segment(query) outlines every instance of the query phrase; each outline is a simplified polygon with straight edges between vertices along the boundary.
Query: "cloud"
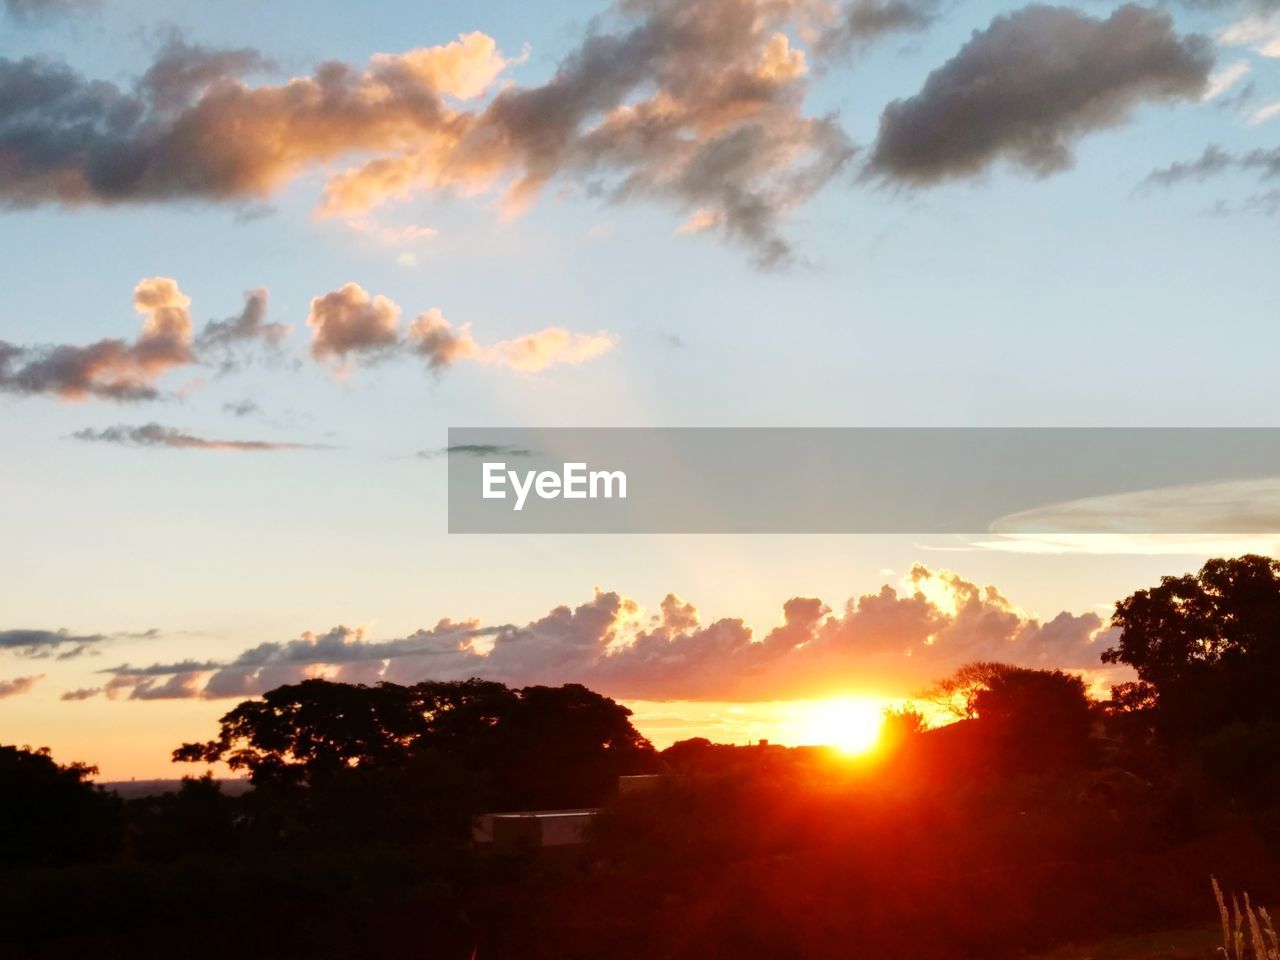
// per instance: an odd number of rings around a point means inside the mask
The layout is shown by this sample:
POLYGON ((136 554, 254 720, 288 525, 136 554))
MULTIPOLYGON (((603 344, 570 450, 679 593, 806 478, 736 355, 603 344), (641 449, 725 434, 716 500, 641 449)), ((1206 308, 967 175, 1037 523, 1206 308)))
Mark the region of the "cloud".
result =
POLYGON ((239 401, 229 402, 224 403, 222 407, 223 411, 239 418, 251 416, 261 413, 261 408, 254 400, 245 398, 239 401))
POLYGON ((531 455, 531 451, 527 449, 495 444, 454 444, 443 448, 420 451, 417 456, 430 459, 453 454, 482 458, 494 456, 517 457, 523 457, 531 455))
POLYGON ((0 341, 0 390, 22 394, 52 394, 71 401, 91 396, 120 401, 151 399, 157 397, 156 381, 172 368, 193 363, 190 301, 170 278, 157 277, 141 281, 134 290, 134 309, 143 317, 142 330, 132 343, 116 339, 103 339, 87 346, 64 345, 36 347, 20 347, 0 341))
POLYGON ((35 659, 56 655, 58 659, 70 659, 89 652, 90 648, 108 639, 106 634, 92 634, 76 635, 64 630, 20 629, 0 630, 0 651, 12 651, 22 657, 35 659))
POLYGON ((637 699, 742 700, 786 699, 858 691, 905 696, 965 662, 982 659, 1070 669, 1103 676, 1099 656, 1114 636, 1097 612, 1061 612, 1046 621, 1024 612, 991 586, 981 587, 951 572, 917 565, 896 585, 850 599, 838 612, 815 597, 795 597, 784 603, 782 623, 759 638, 739 617, 703 623, 694 605, 669 594, 652 615, 619 593, 597 590, 592 599, 575 607, 559 606, 524 626, 446 620, 397 640, 373 640, 364 628, 341 626, 288 641, 261 643, 232 660, 112 668, 109 689, 141 698, 156 696, 248 697, 277 685, 317 676, 353 682, 409 682, 479 676, 516 684, 580 682, 613 696, 637 699))
POLYGON ((1213 72, 1209 77, 1208 84, 1202 96, 1202 100, 1207 101, 1214 100, 1228 91, 1251 72, 1251 64, 1246 60, 1240 60, 1227 65, 1213 72))
POLYGON ((374 363, 400 352, 416 356, 437 373, 462 359, 527 372, 536 372, 557 364, 577 365, 604 354, 616 344, 616 337, 604 331, 594 334, 574 333, 559 327, 549 327, 540 331, 486 346, 474 340, 468 325, 454 327, 437 307, 421 313, 402 336, 399 328, 400 306, 383 295, 372 296, 356 283, 346 283, 342 288, 313 299, 307 323, 313 329, 311 352, 317 361, 335 360, 342 369, 352 363, 374 363))
POLYGON ((885 107, 868 169, 871 175, 917 187, 980 174, 1002 158, 1042 177, 1071 167, 1075 143, 1087 133, 1120 125, 1141 103, 1199 99, 1206 89, 1213 60, 1207 40, 1197 36, 1177 37, 1169 14, 1127 4, 1101 20, 1069 8, 1034 5, 995 18, 987 29, 975 33, 952 59, 931 73, 918 94, 885 107))
POLYGON ((993 534, 1082 534, 1086 533, 1137 534, 1236 534, 1248 535, 1280 533, 1280 476, 1241 480, 1215 481, 1176 485, 1089 497, 1044 505, 996 519, 989 528, 993 534))
POLYGON ((202 362, 234 367, 236 348, 253 343, 276 347, 288 332, 288 326, 265 322, 267 291, 259 288, 246 294, 246 305, 242 313, 228 320, 208 322, 196 337, 190 310, 191 302, 173 278, 155 277, 139 281, 133 293, 134 309, 142 318, 142 329, 132 342, 119 339, 103 339, 87 345, 54 345, 22 346, 0 341, 0 392, 28 395, 50 395, 75 402, 90 397, 121 402, 151 400, 160 397, 159 382, 169 371, 202 362))
POLYGON ((320 445, 274 441, 213 439, 199 437, 174 428, 154 423, 138 426, 114 426, 98 430, 86 428, 75 432, 72 436, 76 440, 140 447, 159 447, 241 452, 255 452, 312 449, 323 449, 320 445))
POLYGON ((938 16, 939 0, 852 0, 838 11, 835 18, 819 36, 815 43, 818 52, 828 55, 840 55, 861 50, 888 34, 920 31, 929 26, 938 16))
POLYGON ((1280 114, 1280 101, 1273 101, 1257 108, 1249 115, 1248 122, 1252 125, 1256 125, 1271 120, 1280 114))
POLYGON ((43 679, 44 674, 13 678, 9 680, 0 680, 0 699, 23 694, 29 692, 37 682, 43 679))
MULTIPOLYGON (((534 200, 551 181, 614 202, 655 198, 687 213, 703 207, 715 212, 717 233, 746 247, 756 265, 777 266, 793 258, 780 221, 843 170, 854 151, 834 117, 804 114, 808 68, 805 52, 791 43, 801 5, 767 0, 621 0, 607 18, 596 21, 547 82, 535 86, 494 85, 512 63, 484 33, 469 33, 448 44, 374 56, 363 67, 331 61, 281 84, 249 84, 244 77, 264 66, 255 54, 171 44, 142 79, 129 87, 90 79, 64 65, 43 59, 0 60, 0 155, 7 157, 0 202, 9 206, 111 204, 192 200, 246 204, 264 199, 311 169, 334 170, 324 188, 320 214, 353 219, 380 202, 424 191, 501 192, 503 210, 513 214, 534 200)), ((909 19, 896 0, 886 7, 867 5, 847 19, 843 32, 866 34, 909 19)))
POLYGON ((87 688, 79 688, 66 691, 58 698, 62 701, 81 701, 89 699, 97 695, 102 692, 102 687, 91 687, 87 688))
POLYGON ((393 226, 377 223, 365 217, 355 217, 345 220, 346 227, 353 232, 369 238, 379 244, 391 247, 399 247, 434 238, 438 235, 438 229, 412 224, 393 226))
POLYGON ((1139 189, 1150 187, 1169 187, 1188 181, 1202 181, 1233 170, 1255 173, 1263 180, 1280 176, 1280 148, 1259 148, 1249 151, 1232 153, 1215 144, 1211 144, 1194 160, 1177 162, 1151 172, 1139 185, 1139 189))
POLYGON ((1255 14, 1233 23, 1219 33, 1216 39, 1221 45, 1231 47, 1248 46, 1262 56, 1271 58, 1280 57, 1280 11, 1276 10, 1275 0, 1265 1, 1258 6, 1271 9, 1267 12, 1255 14))
POLYGON ((554 364, 577 365, 608 352, 616 343, 614 336, 604 333, 592 334, 574 333, 559 327, 550 327, 541 331, 509 340, 500 341, 482 351, 478 358, 482 362, 534 373, 554 364))
POLYGON ((99 0, 4 0, 3 6, 10 18, 19 23, 26 24, 62 16, 72 16, 77 13, 85 12, 97 6, 99 0))
POLYGON ((208 321, 197 338, 197 347, 206 363, 215 355, 221 356, 223 367, 234 368, 237 348, 246 345, 260 346, 270 350, 278 349, 291 331, 290 325, 266 321, 269 293, 265 287, 245 292, 245 306, 239 314, 221 321, 208 321))
POLYGON ((261 199, 309 167, 357 152, 384 152, 408 145, 427 150, 433 141, 450 139, 456 120, 443 97, 475 95, 485 78, 493 79, 505 64, 489 37, 473 33, 447 45, 373 57, 364 71, 334 61, 320 65, 314 76, 294 78, 282 85, 248 86, 242 75, 261 66, 259 57, 247 51, 211 51, 175 42, 164 50, 151 70, 131 90, 86 78, 61 64, 34 58, 0 61, 0 87, 7 95, 0 113, 0 149, 11 161, 2 194, 11 206, 53 202, 69 206, 194 198, 212 200, 261 199))
POLYGON ((388 298, 381 295, 372 297, 356 283, 347 283, 338 290, 313 298, 306 324, 313 330, 311 352, 318 361, 333 359, 343 363, 350 357, 363 357, 366 361, 385 355, 399 344, 398 324, 401 308, 388 298))

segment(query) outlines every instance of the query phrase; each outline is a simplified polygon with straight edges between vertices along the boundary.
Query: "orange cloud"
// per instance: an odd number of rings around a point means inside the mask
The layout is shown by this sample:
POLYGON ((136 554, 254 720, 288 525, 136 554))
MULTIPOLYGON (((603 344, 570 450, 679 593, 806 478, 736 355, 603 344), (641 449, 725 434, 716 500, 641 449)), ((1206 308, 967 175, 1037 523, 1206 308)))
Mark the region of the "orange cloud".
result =
POLYGON ((900 586, 884 585, 877 591, 850 598, 838 612, 814 597, 793 597, 783 605, 783 622, 759 638, 739 617, 704 623, 693 605, 670 593, 648 618, 638 603, 615 592, 596 591, 594 598, 573 608, 564 604, 522 626, 446 620, 402 638, 375 641, 363 630, 345 627, 284 642, 259 644, 230 661, 122 667, 107 671, 119 687, 140 686, 152 695, 251 696, 282 683, 295 682, 322 665, 329 677, 355 682, 441 680, 479 676, 516 684, 580 682, 616 697, 655 700, 773 700, 865 691, 884 696, 907 696, 968 661, 991 660, 1073 670, 1097 682, 1121 677, 1125 671, 1101 666, 1100 654, 1115 638, 1099 614, 1061 612, 1045 621, 1021 611, 991 586, 979 586, 953 573, 916 566, 900 586))
POLYGON ((318 360, 335 359, 343 363, 350 356, 373 357, 395 347, 399 341, 397 329, 400 313, 400 307, 384 295, 371 296, 356 283, 348 283, 338 290, 313 298, 306 323, 313 331, 311 353, 318 360))
POLYGON ((630 0, 618 4, 606 24, 587 33, 544 84, 495 88, 511 63, 483 33, 469 33, 448 44, 374 56, 362 67, 332 61, 282 83, 252 85, 243 78, 267 67, 253 51, 211 51, 176 43, 168 47, 133 91, 90 80, 59 64, 36 60, 0 61, 0 88, 18 91, 20 113, 40 120, 0 134, 7 169, 0 202, 78 204, 164 201, 183 197, 236 202, 268 195, 306 171, 356 157, 355 165, 329 175, 319 209, 321 216, 352 216, 386 200, 442 188, 466 195, 500 188, 502 209, 510 214, 532 202, 552 179, 607 194, 614 201, 654 197, 687 212, 706 210, 719 233, 746 246, 760 265, 776 265, 792 256, 779 227, 781 217, 838 174, 854 151, 835 119, 803 114, 808 70, 805 53, 791 41, 801 5, 763 0, 630 0))
POLYGON ((208 322, 196 337, 190 311, 191 302, 172 278, 154 277, 140 281, 134 289, 134 307, 142 319, 142 327, 134 342, 111 338, 86 345, 52 345, 20 346, 0 341, 0 392, 30 395, 44 394, 75 401, 91 397, 120 401, 149 400, 159 396, 158 382, 171 370, 198 363, 218 361, 225 366, 235 362, 229 352, 239 345, 254 342, 275 348, 289 329, 285 325, 265 323, 267 292, 264 288, 248 292, 243 313, 226 320, 208 322))
POLYGON ((398 350, 414 354, 434 370, 445 369, 462 359, 527 372, 536 372, 557 364, 577 365, 599 356, 616 346, 616 337, 603 331, 594 334, 576 333, 556 326, 486 346, 472 336, 469 325, 454 327, 439 308, 428 308, 411 323, 403 337, 399 330, 400 306, 383 295, 373 296, 353 282, 313 300, 307 323, 313 329, 312 354, 317 359, 376 361, 398 350))

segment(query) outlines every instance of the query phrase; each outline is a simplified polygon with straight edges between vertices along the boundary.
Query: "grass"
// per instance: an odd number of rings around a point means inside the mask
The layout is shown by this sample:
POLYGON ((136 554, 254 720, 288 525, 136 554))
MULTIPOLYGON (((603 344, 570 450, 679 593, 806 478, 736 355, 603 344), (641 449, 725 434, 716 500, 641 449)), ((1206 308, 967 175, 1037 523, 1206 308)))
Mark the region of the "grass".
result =
POLYGON ((1032 960, 1280 960, 1280 938, 1266 909, 1252 904, 1247 893, 1241 899, 1233 893, 1228 900, 1215 878, 1210 879, 1219 911, 1220 925, 1202 927, 1120 938, 1087 945, 1071 945, 1037 956, 1032 960))
POLYGON ((1280 960, 1280 942, 1268 912, 1264 907, 1253 907, 1246 892, 1243 897, 1243 905, 1235 893, 1230 894, 1230 908, 1216 879, 1212 877, 1212 886, 1219 910, 1223 945, 1219 953, 1230 960, 1280 960))
POLYGON ((1119 938, 1091 944, 1067 946, 1046 954, 1036 956, 1033 960, 1219 960, 1222 955, 1219 947, 1221 932, 1216 925, 1119 938))

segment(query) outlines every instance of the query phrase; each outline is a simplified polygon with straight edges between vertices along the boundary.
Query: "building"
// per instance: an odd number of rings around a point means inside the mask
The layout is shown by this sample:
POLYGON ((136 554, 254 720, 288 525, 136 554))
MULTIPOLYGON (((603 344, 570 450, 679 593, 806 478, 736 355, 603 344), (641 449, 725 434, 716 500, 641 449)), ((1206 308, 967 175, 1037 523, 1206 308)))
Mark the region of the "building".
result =
POLYGON ((599 811, 595 808, 579 809, 492 813, 477 816, 473 824, 472 837, 475 844, 498 850, 534 849, 577 846, 585 842, 588 826, 599 811))

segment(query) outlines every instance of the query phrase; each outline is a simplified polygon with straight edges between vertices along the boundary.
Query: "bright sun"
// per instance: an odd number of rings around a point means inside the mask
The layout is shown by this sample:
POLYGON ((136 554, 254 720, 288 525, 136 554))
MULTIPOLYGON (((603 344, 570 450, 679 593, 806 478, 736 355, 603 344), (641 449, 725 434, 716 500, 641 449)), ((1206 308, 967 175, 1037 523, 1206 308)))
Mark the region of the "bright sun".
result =
POLYGON ((805 742, 831 746, 843 753, 853 755, 864 753, 872 749, 879 740, 883 719, 884 704, 869 699, 842 698, 816 702, 809 708, 802 729, 805 742))

